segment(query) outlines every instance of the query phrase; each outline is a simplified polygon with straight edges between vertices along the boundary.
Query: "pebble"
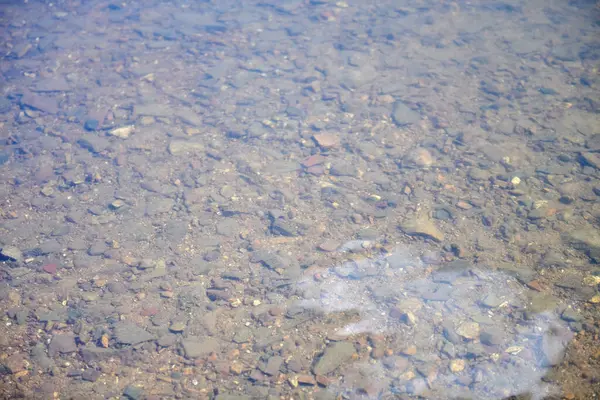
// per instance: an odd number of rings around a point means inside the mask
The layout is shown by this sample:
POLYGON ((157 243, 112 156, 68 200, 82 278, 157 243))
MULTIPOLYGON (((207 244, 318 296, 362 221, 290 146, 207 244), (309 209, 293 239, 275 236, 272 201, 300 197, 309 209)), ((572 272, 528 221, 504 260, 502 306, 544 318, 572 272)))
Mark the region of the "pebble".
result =
POLYGON ((450 362, 450 369, 453 373, 457 373, 462 372, 465 368, 466 364, 465 360, 461 359, 455 359, 450 362))
POLYGON ((113 136, 118 137, 124 139, 128 138, 135 130, 135 127, 132 125, 128 126, 126 126, 113 129, 107 132, 111 136, 113 136))
POLYGON ((186 323, 182 321, 173 321, 169 327, 169 330, 176 333, 179 333, 184 331, 186 327, 186 323))

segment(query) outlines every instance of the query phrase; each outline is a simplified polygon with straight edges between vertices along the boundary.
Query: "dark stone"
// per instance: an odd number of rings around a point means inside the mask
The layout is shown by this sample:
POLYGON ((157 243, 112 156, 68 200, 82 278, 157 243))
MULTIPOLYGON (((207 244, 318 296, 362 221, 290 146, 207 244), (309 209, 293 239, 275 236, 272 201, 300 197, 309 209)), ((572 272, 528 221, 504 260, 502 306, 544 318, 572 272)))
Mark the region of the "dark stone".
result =
POLYGON ((129 385, 124 389, 123 394, 123 396, 130 400, 139 400, 143 398, 144 394, 144 392, 142 388, 133 385, 129 385))
POLYGON ((94 131, 98 129, 99 127, 99 121, 95 119, 89 119, 85 121, 84 128, 89 131, 94 131))
POLYGON ((94 382, 100 377, 101 373, 101 372, 94 369, 87 369, 81 373, 81 378, 86 381, 93 382, 94 382))
POLYGON ((88 364, 100 361, 104 361, 114 357, 118 355, 118 351, 115 349, 108 349, 94 346, 92 347, 85 347, 80 350, 80 354, 85 363, 88 364))

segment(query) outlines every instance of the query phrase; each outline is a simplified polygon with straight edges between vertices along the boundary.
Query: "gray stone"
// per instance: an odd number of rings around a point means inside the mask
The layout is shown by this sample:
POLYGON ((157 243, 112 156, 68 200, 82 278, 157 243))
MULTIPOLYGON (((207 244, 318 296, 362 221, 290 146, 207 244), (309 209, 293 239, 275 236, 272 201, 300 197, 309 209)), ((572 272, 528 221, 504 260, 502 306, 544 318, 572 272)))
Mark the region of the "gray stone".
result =
POLYGON ((72 353, 77 351, 77 346, 75 341, 75 337, 71 332, 66 334, 58 334, 53 337, 49 345, 48 350, 50 356, 54 356, 58 354, 72 353))
POLYGON ((0 114, 6 113, 6 112, 10 111, 12 107, 12 103, 8 98, 4 97, 0 97, 0 114))
POLYGON ((391 116, 394 123, 398 126, 404 126, 413 124, 418 122, 421 120, 421 116, 419 112, 414 111, 407 106, 404 102, 400 101, 396 101, 394 104, 392 114, 391 116))
POLYGON ((62 250, 62 246, 56 240, 52 239, 48 240, 47 240, 40 244, 37 250, 39 254, 44 255, 61 252, 60 251, 62 250))
POLYGON ((218 352, 220 348, 219 342, 216 338, 208 337, 201 338, 199 337, 188 337, 182 341, 182 345, 185 357, 189 359, 192 359, 201 357, 206 356, 213 352, 218 352))
POLYGON ((144 393, 143 389, 137 386, 132 385, 128 385, 124 390, 123 392, 123 396, 131 400, 139 400, 143 398, 144 397, 144 393))
POLYGON ((502 298, 493 293, 486 295, 481 301, 481 304, 486 307, 491 308, 495 308, 501 305, 504 301, 502 298))
POLYGON ((583 317, 577 312, 571 308, 567 308, 562 312, 561 317, 562 319, 569 322, 579 322, 583 320, 583 317))
POLYGON ((494 346, 498 345, 502 343, 502 336, 501 334, 498 330, 488 329, 481 331, 479 336, 481 343, 482 343, 489 346, 494 346))
POLYGON ((37 92, 55 92, 70 91, 70 86, 66 80, 62 77, 57 77, 55 78, 50 78, 39 80, 32 89, 32 91, 37 92))
POLYGON ((226 219, 222 221, 221 221, 217 224, 216 231, 221 235, 229 237, 233 237, 236 233, 239 233, 240 229, 239 225, 235 220, 231 219, 226 219))
POLYGON ((323 354, 319 358, 313 366, 313 372, 318 375, 326 375, 332 372, 344 364, 350 361, 355 351, 354 345, 350 342, 340 341, 341 342, 336 342, 332 345, 326 348, 323 354))
POLYGON ((151 334, 144 329, 130 322, 120 322, 115 325, 114 330, 116 340, 121 344, 134 345, 155 339, 155 336, 151 334))
POLYGON ((249 341, 252 337, 252 332, 249 328, 245 327, 242 327, 236 331, 233 337, 233 341, 238 344, 245 343, 249 342, 249 341))
POLYGON ((339 160, 333 162, 330 170, 330 174, 334 176, 349 176, 354 177, 358 176, 358 170, 355 164, 348 161, 339 160))
POLYGON ((118 351, 115 349, 110 349, 98 347, 94 345, 90 347, 85 347, 80 350, 80 354, 85 363, 89 364, 95 362, 107 360, 114 357, 118 355, 118 351))
POLYGON ((44 112, 50 114, 54 114, 58 113, 59 109, 58 102, 55 98, 45 96, 41 96, 31 93, 29 93, 24 95, 21 99, 21 104, 30 108, 44 112))
POLYGON ((47 371, 54 366, 54 362, 46 353, 46 349, 43 343, 37 343, 31 350, 31 358, 43 371, 47 371))
POLYGON ((173 155, 180 155, 194 153, 202 153, 205 149, 203 143, 191 141, 180 139, 174 139, 169 143, 168 148, 169 153, 173 155))
POLYGON ((99 153, 105 150, 110 146, 110 142, 107 138, 91 133, 86 133, 80 138, 78 142, 80 146, 94 153, 99 153))
POLYGON ((270 357, 268 361, 260 368, 262 372, 263 372, 268 375, 272 376, 276 375, 279 371, 280 368, 283 363, 284 359, 280 356, 275 355, 275 356, 270 357))
POLYGON ((600 252, 600 235, 597 230, 592 227, 579 229, 562 235, 563 241, 569 245, 593 258, 600 252))

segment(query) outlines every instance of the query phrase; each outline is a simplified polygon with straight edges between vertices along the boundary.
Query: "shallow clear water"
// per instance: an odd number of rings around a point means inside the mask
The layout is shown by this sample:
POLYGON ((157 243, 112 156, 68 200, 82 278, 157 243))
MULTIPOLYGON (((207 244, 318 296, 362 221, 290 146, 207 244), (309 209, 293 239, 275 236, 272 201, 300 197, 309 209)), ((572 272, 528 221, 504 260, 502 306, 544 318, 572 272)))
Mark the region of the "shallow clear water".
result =
POLYGON ((297 1, 205 1, 203 2, 6 1, 1 3, 0 192, 0 392, 2 398, 253 399, 468 399, 593 399, 600 391, 599 309, 600 235, 599 7, 595 2, 297 1))

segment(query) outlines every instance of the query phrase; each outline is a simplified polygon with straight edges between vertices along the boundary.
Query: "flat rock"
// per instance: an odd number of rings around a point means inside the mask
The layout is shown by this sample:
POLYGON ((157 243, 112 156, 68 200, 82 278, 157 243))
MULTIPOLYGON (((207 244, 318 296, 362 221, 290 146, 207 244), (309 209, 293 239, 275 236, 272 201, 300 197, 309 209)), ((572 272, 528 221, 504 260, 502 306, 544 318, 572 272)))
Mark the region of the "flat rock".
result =
POLYGON ((270 357, 263 367, 261 368, 260 368, 262 372, 268 375, 273 376, 277 374, 284 360, 281 356, 276 355, 271 357, 270 357))
POLYGON ((186 124, 196 127, 201 127, 203 124, 202 118, 192 110, 188 109, 178 109, 175 114, 180 120, 186 124))
POLYGON ((56 78, 42 79, 36 83, 32 90, 36 92, 56 92, 69 91, 71 90, 70 86, 66 80, 62 77, 58 77, 56 78))
POLYGON ((99 153, 103 151, 109 147, 110 141, 105 137, 101 136, 91 133, 86 133, 80 138, 78 142, 80 146, 94 153, 99 153))
POLYGON ((179 139, 174 139, 169 143, 168 148, 169 153, 173 155, 178 155, 194 153, 199 153, 203 152, 205 148, 203 143, 185 140, 179 139))
POLYGON ((170 107, 163 104, 142 104, 134 106, 134 114, 137 116, 143 116, 164 117, 170 117, 175 114, 170 107))
POLYGON ((21 104, 33 109, 41 111, 47 113, 52 114, 56 114, 59 110, 58 101, 53 98, 42 96, 37 95, 32 93, 29 93, 24 95, 21 99, 21 104))
POLYGON ((354 345, 350 342, 340 341, 341 342, 336 342, 332 345, 326 348, 324 352, 316 362, 313 367, 313 372, 317 375, 326 375, 332 372, 344 364, 350 361, 355 351, 354 345))
POLYGON ((206 356, 213 352, 218 352, 220 348, 219 342, 216 338, 208 337, 188 337, 182 341, 182 345, 185 357, 189 359, 192 359, 201 357, 206 356))
POLYGON ((118 356, 118 350, 114 349, 97 347, 95 346, 85 347, 80 350, 80 354, 84 362, 88 363, 103 361, 107 360, 114 357, 118 356))
POLYGON ((330 133, 320 133, 313 135, 313 139, 316 143, 318 145, 322 148, 331 148, 339 146, 340 140, 338 136, 334 134, 330 133))
POLYGON ((433 165, 434 159, 431 153, 426 149, 421 147, 412 150, 408 152, 402 161, 402 165, 407 167, 418 168, 427 168, 433 165))
POLYGON ((115 337, 117 341, 121 344, 134 345, 155 339, 155 336, 151 334, 144 329, 132 323, 128 322, 119 322, 114 328, 115 337))
POLYGON ((405 126, 413 124, 419 122, 421 119, 421 114, 409 108, 404 102, 400 101, 396 101, 394 104, 393 109, 391 116, 394 123, 398 126, 405 126))
POLYGON ((564 242, 577 249, 586 253, 595 252, 600 251, 600 235, 594 228, 590 227, 576 230, 568 233, 563 234, 562 238, 564 242))
POLYGON ((589 152, 584 152, 586 153, 581 153, 581 159, 583 164, 591 166, 597 169, 600 169, 600 157, 597 153, 589 152))
POLYGON ((77 351, 77 346, 75 340, 75 336, 70 333, 65 334, 58 334, 53 337, 49 345, 48 350, 50 356, 54 356, 58 354, 72 353, 77 351))
POLYGON ((410 218, 400 223, 400 229, 405 233, 412 236, 420 236, 431 239, 435 241, 440 242, 444 240, 444 236, 442 232, 437 228, 431 220, 423 218, 410 218))

